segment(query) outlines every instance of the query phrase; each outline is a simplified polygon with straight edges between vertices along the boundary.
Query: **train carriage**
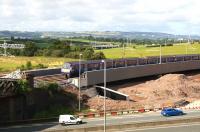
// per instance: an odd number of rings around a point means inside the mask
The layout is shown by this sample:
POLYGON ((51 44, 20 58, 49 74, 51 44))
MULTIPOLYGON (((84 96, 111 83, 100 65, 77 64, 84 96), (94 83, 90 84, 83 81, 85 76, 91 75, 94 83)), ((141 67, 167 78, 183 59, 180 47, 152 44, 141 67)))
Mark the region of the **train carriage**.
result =
POLYGON ((147 63, 147 59, 145 58, 139 58, 138 61, 138 65, 146 65, 147 63))
MULTIPOLYGON (((140 58, 133 58, 121 59, 117 59, 111 60, 113 59, 107 59, 106 62, 106 69, 113 68, 123 67, 130 66, 136 66, 152 64, 158 64, 160 60, 159 56, 152 56, 154 57, 140 58)), ((161 60, 163 64, 164 63, 176 62, 185 61, 196 60, 200 60, 200 55, 192 54, 194 55, 186 55, 162 56, 161 60)), ((79 62, 66 62, 61 69, 61 72, 65 74, 67 78, 74 77, 78 77, 79 73, 79 62)), ((100 60, 92 60, 88 61, 81 61, 81 73, 88 71, 99 70, 104 69, 104 63, 100 60)))
POLYGON ((138 58, 129 58, 131 59, 126 59, 126 66, 134 66, 138 64, 138 58))
POLYGON ((184 56, 184 61, 188 61, 192 59, 192 57, 188 55, 186 56, 184 56))
POLYGON ((166 58, 166 62, 176 62, 176 56, 169 56, 166 58))
MULTIPOLYGON (((114 68, 114 61, 112 60, 108 60, 107 58, 106 63, 106 69, 113 68, 114 68)), ((105 63, 101 62, 102 67, 100 68, 103 69, 104 68, 104 64, 105 63)))
POLYGON ((125 67, 126 66, 125 59, 118 59, 114 60, 114 67, 116 68, 121 67, 125 67))
POLYGON ((192 60, 199 60, 199 56, 197 55, 193 55, 192 58, 192 60))
POLYGON ((100 70, 101 68, 101 61, 99 60, 96 60, 92 61, 88 61, 87 64, 87 70, 89 71, 96 70, 100 70))
POLYGON ((177 55, 175 61, 177 62, 184 61, 184 56, 177 55))
POLYGON ((151 56, 153 57, 147 57, 147 64, 158 64, 159 62, 159 57, 155 56, 151 56))

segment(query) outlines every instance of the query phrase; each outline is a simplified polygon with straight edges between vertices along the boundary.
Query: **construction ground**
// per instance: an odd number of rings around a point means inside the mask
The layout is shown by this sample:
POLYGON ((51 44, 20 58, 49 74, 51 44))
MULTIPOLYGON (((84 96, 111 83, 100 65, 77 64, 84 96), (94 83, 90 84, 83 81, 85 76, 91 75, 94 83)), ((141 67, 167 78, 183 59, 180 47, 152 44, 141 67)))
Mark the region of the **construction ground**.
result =
MULTIPOLYGON (((153 108, 158 108, 163 107, 174 106, 175 103, 181 100, 184 100, 190 102, 200 99, 200 75, 194 75, 190 76, 182 74, 168 74, 160 77, 159 78, 146 81, 136 82, 129 82, 115 86, 111 87, 111 89, 115 90, 122 93, 129 95, 129 101, 115 100, 108 98, 106 100, 106 109, 108 110, 139 109, 144 108, 148 109, 153 108)), ((104 100, 105 99, 101 96, 97 95, 92 97, 88 97, 87 95, 87 91, 82 90, 82 103, 86 106, 90 108, 88 109, 95 111, 99 111, 103 110, 104 100)), ((65 89, 66 91, 71 92, 78 94, 78 89, 73 87, 69 87, 65 89)))

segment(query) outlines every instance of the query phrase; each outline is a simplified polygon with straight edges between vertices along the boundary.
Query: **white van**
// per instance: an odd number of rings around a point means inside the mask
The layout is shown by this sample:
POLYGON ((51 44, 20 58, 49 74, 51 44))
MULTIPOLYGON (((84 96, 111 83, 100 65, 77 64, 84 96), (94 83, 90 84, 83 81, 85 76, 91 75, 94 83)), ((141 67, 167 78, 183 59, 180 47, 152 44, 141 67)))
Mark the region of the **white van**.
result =
POLYGON ((76 117, 72 115, 60 115, 59 118, 59 122, 61 125, 74 124, 81 124, 82 122, 82 120, 81 119, 76 117))

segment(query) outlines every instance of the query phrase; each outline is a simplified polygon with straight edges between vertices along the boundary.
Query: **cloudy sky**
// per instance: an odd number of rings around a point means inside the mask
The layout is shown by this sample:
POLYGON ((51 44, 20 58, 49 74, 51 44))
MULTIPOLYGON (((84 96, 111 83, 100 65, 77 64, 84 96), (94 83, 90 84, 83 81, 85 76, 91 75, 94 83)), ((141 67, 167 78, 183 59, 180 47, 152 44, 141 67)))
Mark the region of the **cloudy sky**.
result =
POLYGON ((133 31, 162 32, 178 34, 200 34, 200 0, 0 0, 0 30, 8 30, 31 31, 133 31))

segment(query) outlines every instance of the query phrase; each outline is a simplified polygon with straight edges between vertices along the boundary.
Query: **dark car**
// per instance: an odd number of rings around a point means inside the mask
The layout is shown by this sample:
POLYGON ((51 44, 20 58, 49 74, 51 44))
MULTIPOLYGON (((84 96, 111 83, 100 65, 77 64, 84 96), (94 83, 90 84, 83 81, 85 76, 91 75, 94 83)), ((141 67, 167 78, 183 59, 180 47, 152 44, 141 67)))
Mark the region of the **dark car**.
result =
POLYGON ((161 113, 163 116, 174 116, 183 115, 184 114, 182 110, 180 110, 172 108, 166 108, 162 110, 161 113))

